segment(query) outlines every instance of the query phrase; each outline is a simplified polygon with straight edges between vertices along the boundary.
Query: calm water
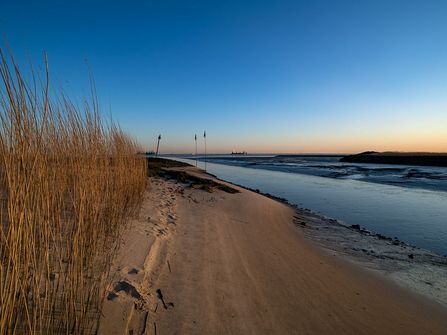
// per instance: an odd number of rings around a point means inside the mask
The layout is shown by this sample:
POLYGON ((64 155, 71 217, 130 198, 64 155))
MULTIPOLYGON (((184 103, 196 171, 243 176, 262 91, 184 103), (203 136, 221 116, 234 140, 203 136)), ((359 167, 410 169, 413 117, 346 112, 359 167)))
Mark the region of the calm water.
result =
MULTIPOLYGON (((207 171, 224 180, 282 197, 299 206, 342 221, 349 225, 358 224, 371 230, 441 254, 447 256, 447 183, 446 179, 447 169, 423 167, 349 164, 340 164, 337 157, 298 157, 218 157, 208 158, 207 171)), ((205 163, 199 160, 198 165, 203 168, 205 163)), ((185 160, 194 165, 195 161, 185 160)))

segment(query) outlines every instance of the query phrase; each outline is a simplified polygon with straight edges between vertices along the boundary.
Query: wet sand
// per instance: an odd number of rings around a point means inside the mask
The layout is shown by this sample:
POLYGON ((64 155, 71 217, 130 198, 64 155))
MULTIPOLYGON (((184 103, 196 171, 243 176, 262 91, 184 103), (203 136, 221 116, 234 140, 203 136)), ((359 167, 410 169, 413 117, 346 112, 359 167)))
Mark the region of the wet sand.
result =
MULTIPOLYGON (((439 305, 400 287, 383 277, 345 260, 340 254, 326 251, 303 234, 296 226, 296 211, 287 205, 250 191, 236 187, 240 192, 234 194, 215 188, 184 184, 158 178, 151 178, 141 213, 123 237, 122 245, 111 272, 111 282, 102 312, 99 334, 444 334, 447 327, 447 310, 439 305)), ((200 177, 209 178, 194 168, 179 168, 200 177)))

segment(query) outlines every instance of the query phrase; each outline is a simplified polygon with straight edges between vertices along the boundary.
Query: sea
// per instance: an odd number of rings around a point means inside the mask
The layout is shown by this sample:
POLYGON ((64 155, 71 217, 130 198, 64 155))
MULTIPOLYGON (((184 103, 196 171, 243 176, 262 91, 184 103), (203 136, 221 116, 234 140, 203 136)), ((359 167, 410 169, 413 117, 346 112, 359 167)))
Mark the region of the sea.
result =
POLYGON ((329 218, 336 219, 347 225, 358 225, 373 232, 396 238, 409 244, 447 256, 447 168, 437 167, 398 165, 342 163, 338 155, 218 155, 199 156, 183 155, 166 157, 196 165, 219 178, 236 184, 286 199, 291 203, 329 218))

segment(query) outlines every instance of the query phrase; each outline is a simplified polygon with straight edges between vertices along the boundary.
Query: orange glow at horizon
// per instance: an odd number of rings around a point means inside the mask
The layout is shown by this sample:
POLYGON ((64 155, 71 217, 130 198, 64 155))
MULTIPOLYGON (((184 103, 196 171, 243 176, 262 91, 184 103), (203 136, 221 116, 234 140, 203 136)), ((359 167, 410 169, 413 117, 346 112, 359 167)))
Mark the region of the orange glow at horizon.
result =
MULTIPOLYGON (((360 138, 356 139, 350 138, 312 138, 270 142, 264 143, 247 143, 244 145, 231 144, 208 140, 207 147, 208 153, 225 154, 233 151, 245 151, 250 154, 273 153, 293 154, 294 153, 327 153, 332 154, 343 153, 348 154, 369 151, 421 152, 447 153, 447 135, 443 136, 434 136, 429 139, 427 138, 421 139, 417 137, 389 136, 391 135, 377 138, 360 138)), ((181 153, 188 154, 194 152, 183 145, 170 145, 167 143, 164 147, 163 153, 181 153)), ((199 154, 203 151, 199 148, 199 154)))

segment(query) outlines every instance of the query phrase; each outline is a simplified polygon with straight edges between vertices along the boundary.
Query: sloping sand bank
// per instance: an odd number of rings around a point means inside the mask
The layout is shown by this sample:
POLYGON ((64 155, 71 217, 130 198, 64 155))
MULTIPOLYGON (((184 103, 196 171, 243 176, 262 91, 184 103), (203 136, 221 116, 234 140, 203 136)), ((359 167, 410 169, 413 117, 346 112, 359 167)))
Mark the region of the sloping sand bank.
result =
MULTIPOLYGON (((293 223, 294 210, 283 204, 253 192, 237 188, 241 192, 233 194, 215 188, 190 186, 152 177, 141 215, 124 238, 121 249, 111 273, 113 283, 105 300, 99 333, 104 334, 445 334, 447 327, 447 311, 439 306, 400 288, 382 278, 353 265, 325 251, 304 237, 293 223)), ((193 168, 181 168, 197 176, 204 176, 193 168)))

